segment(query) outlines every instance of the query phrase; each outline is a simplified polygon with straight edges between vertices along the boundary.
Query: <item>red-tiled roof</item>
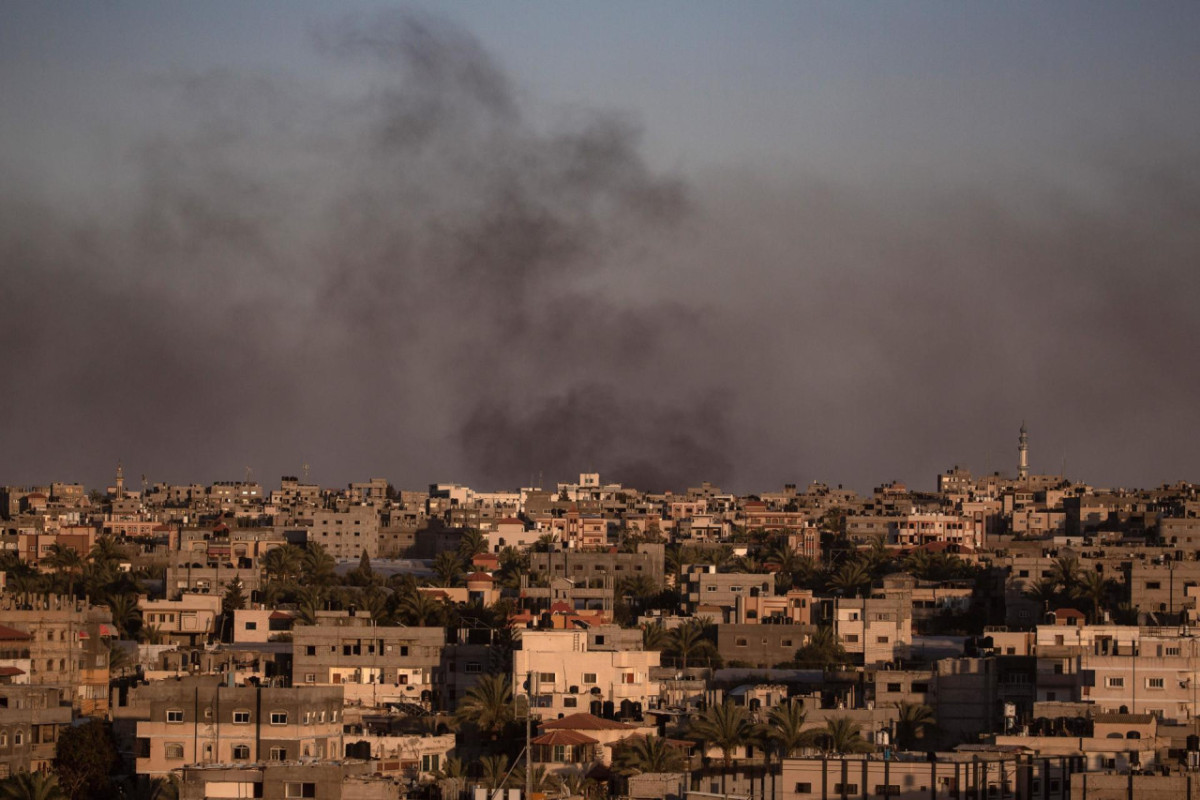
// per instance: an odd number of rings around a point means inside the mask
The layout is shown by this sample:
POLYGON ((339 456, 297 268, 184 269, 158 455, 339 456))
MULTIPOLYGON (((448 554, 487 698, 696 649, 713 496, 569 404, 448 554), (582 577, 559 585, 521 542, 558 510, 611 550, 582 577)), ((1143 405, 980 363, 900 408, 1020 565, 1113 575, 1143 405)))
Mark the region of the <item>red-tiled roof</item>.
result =
POLYGON ((7 626, 0 625, 0 640, 29 640, 32 638, 30 634, 7 626))
POLYGON ((290 620, 293 618, 291 614, 286 612, 280 611, 273 611, 269 616, 269 620, 290 620))
POLYGON ((485 572, 480 571, 478 572, 474 572, 466 576, 465 580, 468 582, 493 581, 493 577, 489 574, 485 572))
POLYGON ((10 677, 25 674, 25 671, 15 666, 7 666, 5 667, 0 667, 0 677, 10 677))
POLYGON ((531 740, 531 744, 538 745, 557 745, 578 746, 592 744, 598 744, 598 740, 574 730, 556 729, 550 731, 531 740))
POLYGON ((544 722, 542 728, 549 730, 636 730, 635 726, 629 725, 611 720, 600 718, 588 713, 576 713, 560 719, 544 722))

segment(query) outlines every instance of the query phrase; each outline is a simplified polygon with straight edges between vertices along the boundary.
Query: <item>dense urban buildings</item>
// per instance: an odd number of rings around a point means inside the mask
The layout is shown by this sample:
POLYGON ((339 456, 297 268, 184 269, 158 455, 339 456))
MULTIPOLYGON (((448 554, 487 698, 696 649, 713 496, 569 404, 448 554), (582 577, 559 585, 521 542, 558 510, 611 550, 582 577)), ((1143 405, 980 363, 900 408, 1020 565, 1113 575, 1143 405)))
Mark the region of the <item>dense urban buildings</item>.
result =
POLYGON ((148 791, 162 797, 459 798, 502 790, 548 797, 991 798, 1145 797, 1190 791, 1200 765, 1200 644, 1195 632, 1200 594, 1200 491, 1186 482, 1149 489, 1102 488, 1030 471, 1030 433, 1021 426, 1015 478, 952 467, 921 492, 892 482, 866 495, 818 484, 736 497, 707 482, 676 495, 605 483, 593 472, 561 485, 487 493, 453 483, 406 491, 377 478, 333 490, 285 476, 276 490, 249 482, 128 487, 122 469, 104 492, 66 483, 0 489, 0 775, 6 782, 54 775, 72 793, 148 791), (80 779, 74 754, 87 751, 80 763, 107 763, 100 775, 80 779))

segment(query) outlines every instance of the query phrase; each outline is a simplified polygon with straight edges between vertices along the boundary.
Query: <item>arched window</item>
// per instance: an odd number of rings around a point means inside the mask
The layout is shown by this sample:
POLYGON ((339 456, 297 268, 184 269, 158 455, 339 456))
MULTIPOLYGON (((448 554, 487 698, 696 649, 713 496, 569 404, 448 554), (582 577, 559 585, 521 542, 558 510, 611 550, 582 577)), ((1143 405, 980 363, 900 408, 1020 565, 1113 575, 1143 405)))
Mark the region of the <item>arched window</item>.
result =
POLYGON ((165 754, 165 758, 169 760, 180 760, 184 758, 184 749, 182 743, 167 743, 164 748, 165 754))

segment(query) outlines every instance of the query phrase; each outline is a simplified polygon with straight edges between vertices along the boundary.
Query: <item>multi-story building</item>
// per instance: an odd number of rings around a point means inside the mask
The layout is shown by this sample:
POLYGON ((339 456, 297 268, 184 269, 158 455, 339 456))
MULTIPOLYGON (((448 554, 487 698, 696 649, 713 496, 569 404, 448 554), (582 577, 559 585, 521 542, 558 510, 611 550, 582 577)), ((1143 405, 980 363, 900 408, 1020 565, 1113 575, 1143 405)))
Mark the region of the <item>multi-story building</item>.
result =
POLYGON ((562 631, 538 630, 522 630, 519 649, 514 652, 514 684, 517 694, 528 693, 544 720, 584 711, 608 718, 640 718, 642 710, 652 707, 657 703, 660 692, 660 681, 651 678, 650 671, 660 665, 660 652, 642 650, 641 631, 602 626, 587 630, 562 631))
POLYGON ((56 753, 56 744, 61 731, 72 724, 72 708, 70 702, 63 702, 60 688, 48 686, 0 685, 0 779, 22 771, 34 772, 50 768, 56 753))
POLYGON ((720 609, 725 620, 732 619, 739 597, 758 597, 774 595, 774 575, 767 573, 718 573, 713 565, 691 565, 682 578, 681 591, 684 611, 695 615, 702 607, 720 609))
POLYGON ((120 718, 136 720, 138 774, 159 777, 186 765, 297 761, 301 759, 339 758, 343 755, 342 690, 337 686, 277 688, 250 686, 228 686, 220 678, 203 676, 155 682, 130 689, 126 704, 115 711, 120 718))
POLYGON ((367 617, 332 612, 319 615, 316 625, 297 625, 292 632, 293 666, 293 685, 342 685, 347 699, 374 705, 390 702, 408 702, 430 708, 439 708, 440 667, 446 642, 445 631, 440 627, 377 626, 367 617))
POLYGON ((320 544, 334 559, 358 559, 364 551, 370 559, 379 557, 379 542, 380 520, 379 510, 373 506, 350 506, 342 511, 321 510, 312 512, 312 525, 308 533, 308 541, 320 544))
POLYGON ((153 600, 146 596, 140 596, 139 601, 144 627, 155 631, 169 641, 184 644, 197 645, 218 634, 216 627, 217 618, 221 615, 222 596, 215 594, 184 593, 174 600, 162 599, 153 600))
POLYGON ((0 616, 6 626, 28 635, 28 684, 40 686, 52 685, 60 688, 63 699, 85 714, 104 714, 108 706, 109 659, 109 643, 116 635, 109 611, 104 608, 89 606, 85 601, 56 595, 33 595, 27 599, 8 594, 0 595, 0 616))
POLYGON ((206 800, 210 798, 263 798, 267 800, 287 800, 291 798, 313 798, 317 800, 397 800, 404 796, 401 785, 387 777, 376 776, 374 762, 342 759, 330 761, 280 762, 245 764, 186 765, 180 770, 179 800, 206 800))
POLYGON ((663 544, 641 543, 635 553, 560 550, 556 552, 530 554, 530 574, 541 574, 550 578, 561 577, 571 579, 578 585, 608 578, 615 584, 623 578, 648 577, 655 587, 663 588, 664 560, 665 549, 663 544))

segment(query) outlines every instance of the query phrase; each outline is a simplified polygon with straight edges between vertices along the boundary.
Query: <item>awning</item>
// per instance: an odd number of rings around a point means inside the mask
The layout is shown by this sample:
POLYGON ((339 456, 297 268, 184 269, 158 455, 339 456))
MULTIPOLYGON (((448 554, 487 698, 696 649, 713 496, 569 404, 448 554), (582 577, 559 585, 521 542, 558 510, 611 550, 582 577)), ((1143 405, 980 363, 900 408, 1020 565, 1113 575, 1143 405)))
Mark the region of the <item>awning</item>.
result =
POLYGON ((99 624, 99 635, 102 636, 114 637, 119 636, 117 629, 113 626, 106 624, 99 624))

